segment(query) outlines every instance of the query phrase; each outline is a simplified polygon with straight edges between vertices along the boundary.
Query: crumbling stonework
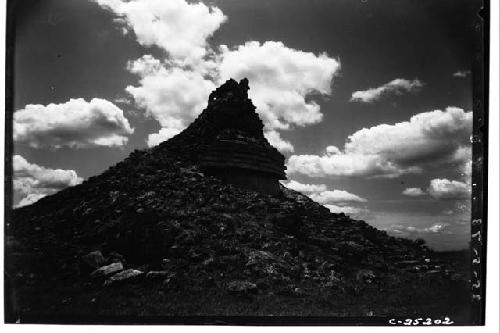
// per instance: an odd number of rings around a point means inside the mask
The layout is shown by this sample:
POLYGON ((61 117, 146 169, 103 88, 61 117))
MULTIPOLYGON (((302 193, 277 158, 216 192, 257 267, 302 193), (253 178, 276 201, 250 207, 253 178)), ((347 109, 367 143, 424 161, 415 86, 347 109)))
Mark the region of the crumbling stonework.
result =
POLYGON ((263 134, 263 123, 255 111, 255 107, 248 97, 248 79, 242 79, 239 84, 231 78, 210 94, 207 108, 200 115, 187 129, 172 140, 177 145, 184 147, 189 146, 189 142, 194 143, 193 158, 203 171, 222 180, 227 183, 268 194, 280 194, 279 179, 286 179, 285 173, 284 156, 266 140, 263 134))

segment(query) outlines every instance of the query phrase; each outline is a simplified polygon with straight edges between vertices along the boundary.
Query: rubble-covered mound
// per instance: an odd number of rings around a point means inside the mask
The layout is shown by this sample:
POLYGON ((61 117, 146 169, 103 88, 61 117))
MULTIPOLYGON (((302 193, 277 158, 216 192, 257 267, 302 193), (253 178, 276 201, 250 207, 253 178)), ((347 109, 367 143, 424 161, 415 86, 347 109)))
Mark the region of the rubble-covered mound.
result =
POLYGON ((228 184, 205 173, 199 162, 204 150, 221 135, 237 135, 269 149, 269 144, 262 134, 262 122, 252 115, 256 110, 242 89, 247 83, 230 82, 212 94, 207 108, 190 127, 176 137, 153 148, 134 152, 127 158, 100 175, 13 212, 6 226, 7 319, 56 318, 51 321, 64 321, 65 316, 82 320, 90 316, 207 315, 325 315, 330 316, 445 315, 456 314, 463 317, 468 293, 466 266, 427 248, 423 242, 394 238, 362 221, 354 220, 343 214, 335 214, 301 194, 282 186, 279 194, 269 195, 228 184), (222 118, 212 106, 221 102, 222 118))

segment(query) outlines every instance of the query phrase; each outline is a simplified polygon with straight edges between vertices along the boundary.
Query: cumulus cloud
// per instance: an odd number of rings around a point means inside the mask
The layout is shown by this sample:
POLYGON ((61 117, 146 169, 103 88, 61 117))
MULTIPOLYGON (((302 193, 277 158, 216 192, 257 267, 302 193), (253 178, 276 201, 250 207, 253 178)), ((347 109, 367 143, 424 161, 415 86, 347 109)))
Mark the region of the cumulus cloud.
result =
POLYGON ((428 187, 426 192, 420 188, 408 188, 403 191, 402 194, 407 196, 414 197, 425 196, 423 195, 429 194, 432 198, 440 200, 465 200, 471 198, 471 186, 470 177, 464 176, 465 181, 451 180, 444 178, 436 178, 431 180, 428 187))
POLYGON ((158 133, 154 133, 149 135, 147 141, 147 143, 148 147, 152 147, 157 145, 164 141, 165 141, 180 133, 180 130, 169 128, 162 128, 158 133))
POLYGON ((21 200, 16 206, 16 208, 19 207, 30 205, 36 202, 47 195, 48 194, 35 193, 31 193, 29 194, 23 198, 21 200))
POLYGON ((398 78, 391 81, 379 87, 375 88, 370 88, 367 90, 361 91, 357 91, 353 92, 351 98, 350 102, 357 102, 370 103, 379 100, 382 96, 391 94, 395 94, 399 95, 405 92, 415 92, 419 90, 424 85, 421 81, 417 79, 413 80, 402 79, 398 78))
POLYGON ((294 148, 292 144, 289 141, 282 139, 280 133, 276 131, 272 130, 273 131, 266 131, 265 130, 264 135, 271 145, 278 149, 280 152, 285 153, 290 152, 294 152, 294 148))
POLYGON ((59 104, 38 105, 30 104, 15 112, 13 126, 15 142, 27 144, 34 148, 59 148, 63 147, 82 148, 96 146, 121 146, 127 143, 128 139, 126 135, 132 134, 134 130, 130 125, 122 110, 112 103, 103 99, 95 98, 88 102, 81 98, 71 99, 67 102, 59 104))
POLYGON ((386 228, 387 231, 391 231, 395 233, 403 234, 414 233, 412 234, 421 233, 441 233, 446 232, 446 228, 450 225, 447 223, 436 223, 428 227, 422 228, 418 228, 413 226, 397 225, 393 225, 388 228, 386 228))
POLYGON ((429 186, 428 191, 431 196, 437 199, 447 200, 470 199, 471 195, 471 187, 469 183, 453 180, 449 180, 445 178, 440 179, 432 179, 429 186))
POLYGON ((384 156, 373 154, 347 153, 332 155, 293 155, 288 159, 287 166, 287 174, 298 173, 313 177, 322 177, 335 176, 342 177, 365 176, 377 176, 396 177, 404 173, 416 173, 420 172, 420 168, 401 168, 392 161, 384 159, 384 156))
POLYGON ((455 166, 460 168, 470 161, 470 143, 469 139, 472 132, 472 112, 467 112, 457 107, 448 107, 444 111, 438 110, 417 114, 408 121, 397 123, 392 125, 384 124, 362 129, 349 136, 342 150, 334 146, 329 146, 323 155, 292 155, 287 162, 288 174, 298 173, 313 177, 338 176, 371 176, 394 177, 410 173, 421 173, 425 167, 439 165, 455 166))
POLYGON ((296 191, 305 193, 314 192, 320 192, 325 191, 327 190, 327 186, 323 184, 304 184, 294 180, 291 180, 287 183, 283 183, 284 186, 291 189, 296 191))
POLYGON ((256 41, 251 41, 231 49, 224 45, 220 47, 220 60, 219 71, 222 78, 234 78, 238 80, 247 77, 251 84, 249 94, 264 122, 267 129, 289 129, 293 126, 304 126, 320 122, 323 116, 320 110, 320 106, 313 100, 305 99, 310 94, 330 95, 331 91, 331 81, 340 69, 340 63, 336 60, 331 58, 325 53, 317 55, 311 52, 306 52, 286 47, 282 42, 268 41, 262 44, 256 41))
MULTIPOLYGON (((100 5, 113 13, 127 29, 134 31, 138 42, 145 46, 155 45, 166 52, 166 58, 159 60, 147 55, 130 63, 129 70, 139 76, 139 85, 125 88, 139 107, 146 110, 148 114, 158 120, 162 127, 171 131, 184 129, 204 107, 210 91, 229 78, 240 79, 247 77, 250 81, 250 95, 265 124, 266 136, 282 152, 293 152, 293 144, 282 139, 277 131, 318 123, 323 117, 317 99, 319 95, 331 94, 330 83, 339 70, 341 64, 324 53, 316 54, 290 48, 278 41, 269 41, 262 43, 251 41, 233 48, 224 45, 212 48, 207 41, 227 18, 218 7, 178 0, 170 1, 150 0, 144 1, 96 0, 100 5)), ((153 140, 158 136, 153 134, 153 140)))
POLYGON ((402 194, 407 196, 414 197, 424 196, 424 195, 428 194, 435 199, 442 200, 465 200, 471 198, 471 187, 470 178, 466 178, 466 181, 451 180, 444 178, 436 178, 431 180, 426 192, 420 188, 408 188, 403 191, 402 194))
POLYGON ((367 200, 359 196, 343 190, 328 190, 326 184, 305 184, 291 179, 289 182, 283 182, 283 185, 289 188, 303 193, 315 201, 325 206, 333 213, 344 213, 359 216, 368 214, 368 210, 365 208, 352 206, 353 203, 362 203, 367 202, 367 200))
POLYGON ((315 201, 322 204, 346 203, 349 202, 366 202, 367 200, 349 192, 341 190, 335 190, 331 191, 327 190, 328 191, 324 191, 310 194, 310 198, 315 201))
POLYGON ((215 88, 215 84, 211 81, 204 78, 202 74, 193 70, 171 67, 149 55, 147 55, 129 64, 129 70, 140 77, 139 86, 127 86, 126 91, 132 95, 137 105, 145 109, 147 113, 159 122, 162 127, 168 129, 169 133, 178 132, 184 129, 203 109, 206 105, 209 93, 215 88))
POLYGON ((237 80, 248 77, 251 83, 249 94, 256 106, 265 126, 265 133, 268 140, 282 152, 293 152, 294 148, 290 142, 283 140, 277 130, 290 129, 294 126, 304 126, 320 122, 323 116, 317 103, 312 99, 305 98, 312 94, 327 95, 331 93, 330 83, 339 66, 337 61, 327 57, 324 53, 317 56, 309 52, 304 52, 288 48, 279 42, 267 42, 263 44, 256 42, 249 42, 233 50, 223 46, 214 66, 182 68, 174 66, 170 63, 156 59, 148 55, 130 63, 129 70, 140 77, 139 86, 127 86, 126 91, 132 95, 139 106, 147 110, 147 113, 157 119, 164 128, 182 130, 205 108, 209 93, 225 80, 231 77, 237 80), (204 70, 210 67, 211 76, 206 76, 204 70))
POLYGON ((417 197, 426 195, 426 193, 420 188, 407 188, 401 193, 404 195, 412 197, 417 197))
POLYGON ((463 78, 464 78, 470 75, 471 73, 471 71, 469 70, 459 70, 457 71, 452 74, 454 77, 463 78))
POLYGON ((436 233, 442 231, 447 225, 448 224, 437 223, 439 224, 435 224, 430 227, 424 229, 425 232, 431 232, 436 233))
POLYGON ((294 180, 291 180, 287 183, 283 182, 283 185, 291 189, 301 192, 303 192, 307 195, 313 200, 319 203, 324 204, 342 203, 357 202, 366 202, 367 200, 349 192, 342 190, 328 190, 326 184, 304 184, 294 180))
POLYGON ((460 173, 461 178, 467 182, 470 182, 472 171, 472 148, 469 144, 469 146, 463 146, 457 149, 454 154, 453 159, 460 162, 458 169, 460 173))
POLYGON ((328 155, 332 155, 341 154, 341 152, 339 148, 335 146, 331 145, 332 146, 327 146, 325 150, 327 154, 328 155))
POLYGON ((331 204, 330 204, 323 205, 331 211, 329 212, 340 214, 338 213, 343 213, 348 215, 359 216, 366 215, 368 212, 368 210, 364 208, 349 206, 342 206, 331 204))
POLYGON ((133 31, 139 43, 145 46, 156 46, 166 51, 170 58, 183 64, 191 64, 201 61, 208 51, 207 39, 217 30, 226 19, 221 10, 213 6, 208 6, 200 2, 196 3, 179 0, 134 0, 130 1, 118 0, 95 0, 98 4, 112 12, 119 18, 125 29, 129 29, 133 31))
POLYGON ((74 170, 51 169, 35 164, 29 163, 26 159, 19 155, 14 155, 13 160, 13 187, 16 194, 22 198, 18 205, 21 206, 33 203, 43 197, 54 193, 67 187, 80 184, 83 180, 74 170))

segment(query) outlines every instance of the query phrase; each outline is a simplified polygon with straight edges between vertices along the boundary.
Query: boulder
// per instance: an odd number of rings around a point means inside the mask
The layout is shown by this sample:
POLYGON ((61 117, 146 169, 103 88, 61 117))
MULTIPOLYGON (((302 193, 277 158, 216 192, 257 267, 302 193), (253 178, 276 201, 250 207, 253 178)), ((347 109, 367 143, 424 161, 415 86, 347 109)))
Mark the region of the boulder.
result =
POLYGON ((134 281, 140 277, 144 274, 143 272, 135 269, 127 269, 115 274, 106 280, 104 284, 105 286, 109 286, 109 285, 121 283, 134 281))
POLYGON ((99 268, 92 272, 90 276, 94 278, 108 277, 123 270, 123 266, 121 262, 116 262, 118 263, 113 263, 109 265, 103 266, 99 268))
POLYGON ((106 260, 100 251, 97 250, 89 253, 81 257, 81 259, 83 266, 86 266, 91 269, 94 270, 104 265, 106 261, 106 260))

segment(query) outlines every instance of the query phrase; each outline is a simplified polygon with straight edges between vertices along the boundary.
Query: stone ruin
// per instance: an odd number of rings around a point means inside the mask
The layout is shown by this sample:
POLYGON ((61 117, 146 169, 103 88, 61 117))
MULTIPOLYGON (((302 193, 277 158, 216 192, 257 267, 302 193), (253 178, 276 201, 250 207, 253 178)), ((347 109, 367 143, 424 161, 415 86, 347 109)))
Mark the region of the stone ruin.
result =
POLYGON ((200 167, 204 173, 218 178, 227 183, 268 194, 280 194, 279 180, 286 179, 285 173, 284 156, 266 140, 263 134, 263 123, 256 112, 256 108, 248 97, 248 80, 244 79, 239 82, 230 79, 210 94, 207 107, 187 129, 171 140, 172 144, 178 141, 178 146, 187 149, 186 141, 191 142, 193 158, 200 167))

